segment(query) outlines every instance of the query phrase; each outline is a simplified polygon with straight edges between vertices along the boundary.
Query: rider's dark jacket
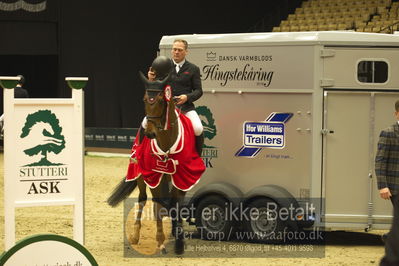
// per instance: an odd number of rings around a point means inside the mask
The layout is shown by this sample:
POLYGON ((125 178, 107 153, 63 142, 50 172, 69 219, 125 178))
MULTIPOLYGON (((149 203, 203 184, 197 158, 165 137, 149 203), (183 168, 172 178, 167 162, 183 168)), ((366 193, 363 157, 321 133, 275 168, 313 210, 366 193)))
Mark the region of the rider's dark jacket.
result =
POLYGON ((171 76, 169 83, 171 85, 174 96, 178 96, 184 94, 188 96, 187 102, 182 105, 183 106, 178 106, 183 112, 187 112, 195 109, 193 102, 200 98, 203 93, 202 89, 200 72, 199 67, 191 63, 186 60, 184 64, 181 67, 177 74, 175 68, 173 68, 171 76))

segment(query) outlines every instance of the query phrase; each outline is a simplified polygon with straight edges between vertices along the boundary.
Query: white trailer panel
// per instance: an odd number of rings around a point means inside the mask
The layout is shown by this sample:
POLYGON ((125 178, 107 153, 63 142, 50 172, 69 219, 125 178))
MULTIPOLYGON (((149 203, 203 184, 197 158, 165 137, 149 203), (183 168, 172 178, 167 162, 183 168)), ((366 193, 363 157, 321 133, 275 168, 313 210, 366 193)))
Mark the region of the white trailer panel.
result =
POLYGON ((302 32, 298 33, 264 33, 164 36, 160 43, 160 54, 169 55, 174 39, 186 39, 189 44, 188 60, 198 65, 201 71, 204 96, 195 103, 207 133, 203 156, 208 168, 198 185, 187 194, 200 202, 205 195, 208 187, 213 194, 226 184, 226 192, 222 196, 241 195, 247 197, 262 196, 259 191, 278 188, 300 204, 311 198, 319 198, 322 205, 316 212, 315 225, 324 225, 336 228, 389 228, 391 216, 391 205, 379 198, 374 171, 374 160, 379 132, 394 123, 393 110, 394 103, 399 97, 399 38, 395 35, 348 32, 302 32), (263 134, 258 131, 254 132, 265 138, 251 139, 244 126, 262 125, 268 126, 265 121, 272 122, 269 117, 279 113, 292 114, 288 120, 275 127, 283 129, 284 136, 275 137, 285 142, 280 146, 263 146, 249 156, 238 156, 246 140, 261 144, 274 134, 263 134))

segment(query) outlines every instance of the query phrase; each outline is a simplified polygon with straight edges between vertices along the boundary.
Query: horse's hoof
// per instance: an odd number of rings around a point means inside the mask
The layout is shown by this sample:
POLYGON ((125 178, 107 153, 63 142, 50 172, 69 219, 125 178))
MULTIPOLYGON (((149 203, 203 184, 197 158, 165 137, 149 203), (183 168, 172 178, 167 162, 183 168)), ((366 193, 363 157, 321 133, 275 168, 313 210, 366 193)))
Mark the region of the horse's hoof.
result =
POLYGON ((158 247, 159 251, 160 249, 160 254, 162 255, 166 255, 167 253, 166 247, 162 244, 159 246, 158 247))
POLYGON ((184 240, 180 239, 176 239, 175 244, 175 254, 180 255, 184 254, 184 240))
POLYGON ((166 248, 162 248, 161 250, 161 254, 164 255, 168 254, 167 253, 167 252, 166 248))

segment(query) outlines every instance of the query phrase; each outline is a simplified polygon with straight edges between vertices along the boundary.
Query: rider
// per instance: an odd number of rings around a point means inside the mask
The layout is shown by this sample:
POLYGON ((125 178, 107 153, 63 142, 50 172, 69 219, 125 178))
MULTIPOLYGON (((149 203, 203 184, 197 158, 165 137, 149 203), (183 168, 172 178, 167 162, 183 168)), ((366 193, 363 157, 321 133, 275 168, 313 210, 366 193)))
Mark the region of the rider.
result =
MULTIPOLYGON (((201 156, 203 143, 204 143, 203 128, 201 121, 196 111, 193 102, 199 99, 203 95, 199 67, 186 60, 186 56, 188 52, 188 44, 186 40, 180 39, 174 40, 171 52, 172 57, 172 61, 174 65, 169 82, 172 88, 172 92, 178 108, 189 118, 192 123, 196 140, 196 149, 200 157, 201 156)), ((149 80, 153 81, 157 78, 164 78, 157 76, 158 70, 162 70, 162 65, 161 67, 155 59, 147 74, 149 80)), ((144 119, 142 124, 143 128, 146 128, 146 119, 144 119)))

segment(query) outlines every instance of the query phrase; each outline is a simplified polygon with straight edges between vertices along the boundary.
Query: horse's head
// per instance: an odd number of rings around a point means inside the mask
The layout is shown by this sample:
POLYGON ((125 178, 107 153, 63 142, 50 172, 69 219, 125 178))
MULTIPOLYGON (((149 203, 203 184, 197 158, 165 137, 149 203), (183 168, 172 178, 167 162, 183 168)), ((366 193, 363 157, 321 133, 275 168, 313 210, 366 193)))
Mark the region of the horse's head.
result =
POLYGON ((144 75, 140 71, 140 77, 143 82, 145 86, 145 93, 144 97, 145 111, 147 119, 147 126, 144 133, 149 138, 155 138, 158 132, 164 129, 166 121, 167 113, 167 107, 168 103, 165 99, 165 87, 169 78, 169 74, 165 79, 161 80, 150 81, 146 79, 144 75))

